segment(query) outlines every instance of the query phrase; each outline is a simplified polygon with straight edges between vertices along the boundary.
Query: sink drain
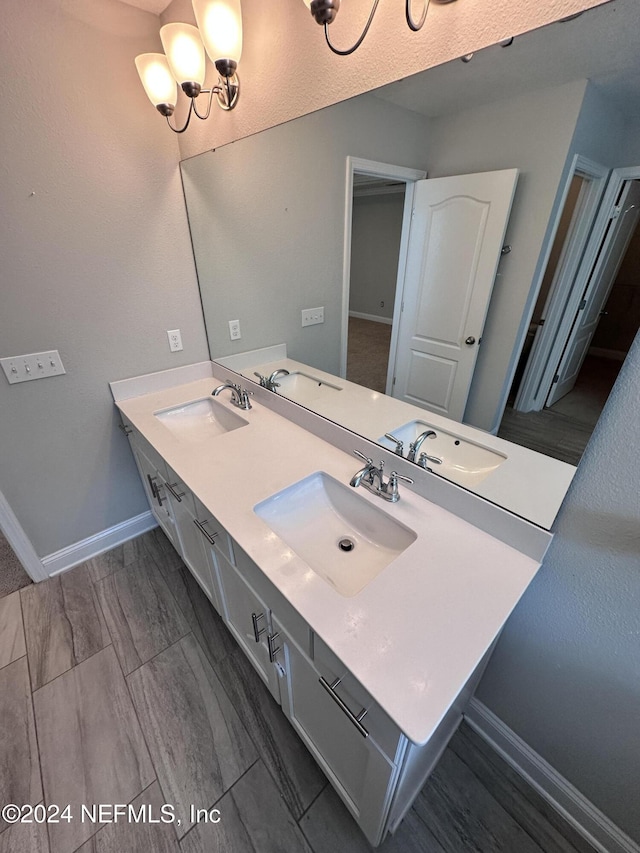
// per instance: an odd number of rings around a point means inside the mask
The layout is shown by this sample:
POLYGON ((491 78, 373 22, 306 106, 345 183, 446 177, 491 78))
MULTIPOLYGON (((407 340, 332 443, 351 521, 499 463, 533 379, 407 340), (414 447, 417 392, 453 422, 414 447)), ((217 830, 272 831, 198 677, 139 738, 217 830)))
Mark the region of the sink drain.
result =
POLYGON ((339 539, 338 546, 342 552, 348 552, 352 551, 355 547, 355 543, 351 539, 347 538, 339 539))

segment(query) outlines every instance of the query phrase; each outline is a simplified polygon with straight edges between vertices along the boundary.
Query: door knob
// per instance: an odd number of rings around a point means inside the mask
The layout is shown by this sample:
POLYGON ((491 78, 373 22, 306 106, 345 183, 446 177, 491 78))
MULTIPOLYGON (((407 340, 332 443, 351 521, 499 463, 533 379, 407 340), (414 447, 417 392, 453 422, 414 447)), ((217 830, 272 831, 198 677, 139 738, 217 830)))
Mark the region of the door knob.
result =
POLYGON ((470 336, 466 338, 465 343, 466 344, 470 346, 475 344, 476 340, 474 336, 470 336))

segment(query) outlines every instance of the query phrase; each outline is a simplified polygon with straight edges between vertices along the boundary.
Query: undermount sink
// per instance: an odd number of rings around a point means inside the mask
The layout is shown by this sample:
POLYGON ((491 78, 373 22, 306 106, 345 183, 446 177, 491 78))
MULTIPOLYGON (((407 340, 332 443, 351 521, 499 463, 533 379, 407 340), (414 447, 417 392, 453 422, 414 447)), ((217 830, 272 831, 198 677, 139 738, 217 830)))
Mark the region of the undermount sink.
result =
MULTIPOLYGON (((477 485, 493 472, 507 459, 506 455, 460 437, 421 420, 414 420, 388 431, 404 443, 403 453, 406 457, 410 444, 424 431, 432 429, 436 432, 436 437, 426 438, 419 449, 418 456, 423 452, 442 460, 441 464, 428 462, 427 466, 433 471, 465 487, 477 485)), ((384 436, 376 441, 385 447, 394 450, 396 445, 384 436)))
POLYGON ((247 421, 211 397, 207 397, 189 403, 163 410, 154 413, 155 417, 175 435, 181 439, 193 442, 200 442, 247 425, 247 421))
POLYGON ((257 504, 253 510, 308 566, 346 598, 357 594, 416 539, 416 534, 384 511, 373 505, 352 489, 322 472, 317 472, 257 504))
POLYGON ((279 386, 276 390, 281 394, 298 402, 304 402, 310 399, 315 398, 328 392, 338 391, 342 390, 339 386, 326 382, 318 377, 298 371, 294 371, 284 376, 279 376, 276 380, 279 386))

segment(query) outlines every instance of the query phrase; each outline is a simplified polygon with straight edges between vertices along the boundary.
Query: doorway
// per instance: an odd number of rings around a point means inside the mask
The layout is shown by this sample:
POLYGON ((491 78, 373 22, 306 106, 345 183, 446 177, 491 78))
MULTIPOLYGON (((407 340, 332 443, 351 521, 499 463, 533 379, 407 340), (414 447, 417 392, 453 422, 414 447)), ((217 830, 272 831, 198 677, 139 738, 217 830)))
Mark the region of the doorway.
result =
POLYGON ((353 177, 353 187, 351 241, 351 260, 347 357, 347 379, 379 393, 385 393, 386 388, 404 211, 406 183, 377 177, 356 171, 353 177))
POLYGON ((425 171, 351 157, 347 157, 346 169, 345 219, 343 271, 342 322, 340 373, 342 377, 380 393, 387 393, 389 356, 393 340, 396 299, 403 283, 411 217, 414 183, 426 177, 425 171))
MULTIPOLYGON (((578 301, 562 341, 556 341, 551 381, 546 387, 541 382, 538 397, 542 404, 528 411, 518 411, 511 399, 497 435, 572 464, 578 463, 614 384, 625 357, 640 326, 640 168, 613 173, 585 251, 588 266, 577 296, 578 301)), ((580 269, 575 278, 580 281, 580 269)))

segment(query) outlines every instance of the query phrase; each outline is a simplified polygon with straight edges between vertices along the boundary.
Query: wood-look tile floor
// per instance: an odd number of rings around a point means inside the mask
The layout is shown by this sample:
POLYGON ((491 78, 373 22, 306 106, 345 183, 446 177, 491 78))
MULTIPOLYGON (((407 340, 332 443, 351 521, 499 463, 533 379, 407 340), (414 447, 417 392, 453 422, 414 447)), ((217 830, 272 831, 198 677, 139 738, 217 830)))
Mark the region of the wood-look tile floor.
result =
MULTIPOLYGON (((157 529, 59 577, 0 598, 0 804, 72 806, 72 823, 0 825, 0 853, 276 853, 357 853, 372 850, 254 671, 247 665, 215 611, 162 534, 157 529), (132 816, 160 818, 163 804, 173 806, 177 823, 126 820, 97 824, 81 812, 81 804, 124 804, 132 816), (218 822, 191 822, 188 805, 212 811, 218 822)), ((388 853, 593 853, 590 847, 464 723, 397 832, 378 849, 388 853)))

